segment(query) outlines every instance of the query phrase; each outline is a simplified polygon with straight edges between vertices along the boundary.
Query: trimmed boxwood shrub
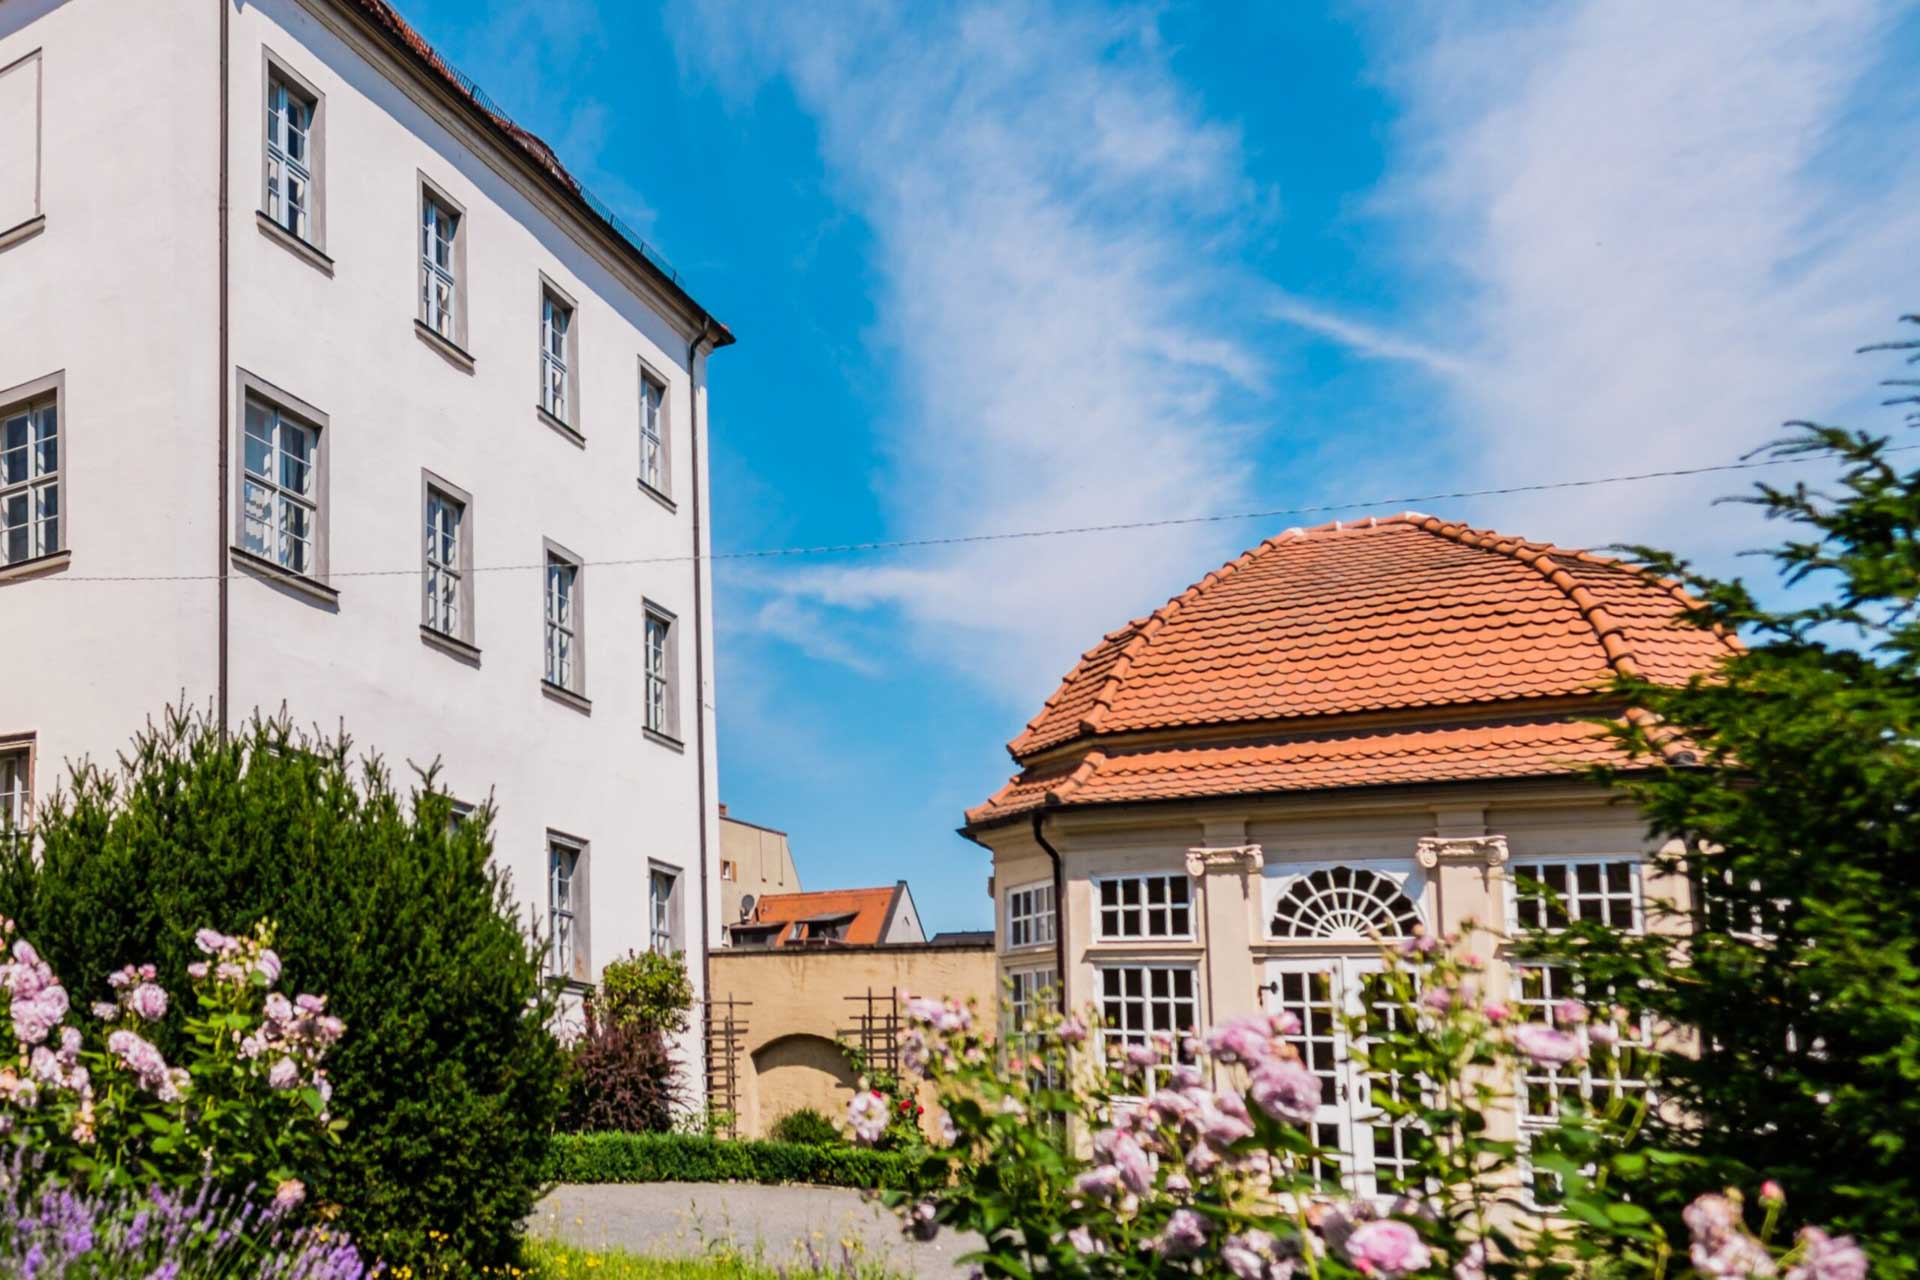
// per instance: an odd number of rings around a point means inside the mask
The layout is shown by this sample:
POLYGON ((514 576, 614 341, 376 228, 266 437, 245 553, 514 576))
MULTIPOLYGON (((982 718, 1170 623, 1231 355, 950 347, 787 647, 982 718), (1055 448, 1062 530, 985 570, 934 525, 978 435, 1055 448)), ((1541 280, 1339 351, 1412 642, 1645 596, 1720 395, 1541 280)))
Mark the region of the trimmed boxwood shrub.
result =
POLYGON ((800 1107, 782 1116, 771 1126, 768 1137, 778 1142, 812 1145, 828 1145, 843 1142, 844 1137, 831 1120, 819 1111, 809 1107, 800 1107))
MULTIPOLYGON (((347 1031, 327 1062, 345 1132, 304 1175, 317 1202, 339 1205, 338 1224, 370 1253, 398 1265, 441 1253, 426 1232, 446 1231, 469 1264, 503 1264, 516 1257, 523 1222, 533 1209, 562 1088, 560 1049, 547 1027, 552 1008, 538 942, 528 935, 503 874, 491 864, 490 805, 459 823, 429 777, 411 795, 396 789, 378 759, 355 760, 349 742, 296 734, 283 716, 223 735, 203 717, 171 712, 136 738, 120 770, 82 765, 38 815, 36 852, 20 855, 0 840, 0 913, 16 919, 81 1001, 104 995, 107 974, 124 963, 153 962, 165 987, 184 993, 197 928, 243 933, 270 919, 285 953, 284 990, 325 992, 347 1031)), ((181 1051, 183 999, 154 1037, 171 1060, 181 1051)))
POLYGON ((869 1189, 904 1188, 910 1171, 907 1157, 844 1146, 821 1146, 765 1141, 730 1141, 685 1134, 600 1133, 556 1136, 549 1151, 546 1175, 550 1181, 572 1183, 708 1182, 801 1183, 869 1189))

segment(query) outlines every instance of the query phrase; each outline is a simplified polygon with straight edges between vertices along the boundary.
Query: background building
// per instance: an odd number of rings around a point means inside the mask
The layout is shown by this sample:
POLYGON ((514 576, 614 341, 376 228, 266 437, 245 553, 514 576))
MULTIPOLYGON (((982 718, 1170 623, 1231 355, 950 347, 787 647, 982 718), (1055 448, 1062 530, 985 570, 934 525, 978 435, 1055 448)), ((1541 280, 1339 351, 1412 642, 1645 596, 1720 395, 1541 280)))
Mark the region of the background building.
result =
MULTIPOLYGON (((1686 902, 1686 885, 1650 882, 1645 820, 1630 803, 1581 776, 1581 767, 1618 758, 1594 722, 1626 713, 1608 685, 1620 671, 1679 682, 1731 651, 1732 641, 1678 622, 1682 593, 1611 560, 1411 515, 1292 531, 1262 544, 1091 648, 1010 748, 1021 772, 967 818, 965 832, 993 852, 999 957, 1017 1017, 1056 986, 1071 1007, 1097 1006, 1110 1040, 1138 1041, 1263 1007, 1293 1011, 1306 1029, 1297 1047, 1325 1084, 1316 1139, 1342 1154, 1343 1173, 1356 1195, 1390 1184, 1402 1158, 1397 1131, 1368 1101, 1344 1018, 1367 1016, 1381 938, 1460 930, 1491 965, 1487 980, 1528 1018, 1548 1022, 1573 981, 1564 971, 1506 963, 1504 937, 1516 927, 1551 926, 1559 911, 1642 929, 1651 897, 1686 902)), ((1520 1081, 1519 1132, 1551 1121, 1555 1096, 1639 1088, 1597 1044, 1584 1064, 1520 1081)))
POLYGON ((233 724, 260 712, 347 731, 398 769, 439 759, 442 784, 465 802, 497 801, 496 853, 540 927, 553 933, 556 976, 582 983, 627 948, 687 949, 694 973, 719 923, 709 607, 704 365, 731 338, 662 263, 611 219, 540 140, 513 125, 380 0, 265 0, 241 5, 149 0, 13 0, 0 7, 0 339, 0 658, 15 676, 0 695, 0 796, 22 824, 71 759, 111 760, 146 716, 182 698, 233 724))
POLYGON ((743 920, 750 906, 769 894, 801 892, 802 887, 786 833, 747 822, 729 815, 726 804, 719 805, 721 845, 719 868, 721 907, 720 919, 723 929, 743 920))
POLYGON ((891 945, 926 942, 926 938, 906 880, 890 886, 760 896, 742 920, 727 926, 728 941, 735 947, 817 947, 891 945))

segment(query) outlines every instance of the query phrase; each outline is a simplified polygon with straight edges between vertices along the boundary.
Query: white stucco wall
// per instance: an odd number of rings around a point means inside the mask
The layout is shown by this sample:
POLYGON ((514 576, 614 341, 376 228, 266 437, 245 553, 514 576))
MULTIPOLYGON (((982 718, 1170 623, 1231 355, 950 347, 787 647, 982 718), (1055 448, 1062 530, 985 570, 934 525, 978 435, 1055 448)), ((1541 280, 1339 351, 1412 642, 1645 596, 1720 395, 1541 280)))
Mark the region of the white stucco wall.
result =
MULTIPOLYGON (((267 0, 230 7, 230 365, 287 391, 327 415, 331 607, 244 570, 230 577, 230 718, 279 709, 380 752, 400 777, 438 758, 445 788, 467 801, 496 800, 496 856, 544 925, 546 834, 552 828, 589 841, 587 919, 591 966, 648 943, 648 868, 679 873, 680 928, 696 983, 719 904, 700 917, 700 838, 717 861, 710 688, 696 691, 696 621, 693 429, 704 430, 703 360, 688 369, 689 328, 618 255, 599 244, 452 108, 320 0, 267 0), (325 95, 325 243, 332 274, 260 231, 263 47, 325 95), (476 666, 421 640, 422 468, 471 493, 476 666), (420 174, 463 204, 470 373, 416 336, 420 174), (543 538, 582 556, 587 713, 543 693, 543 538), (580 444, 537 418, 541 273, 577 301, 580 444), (680 746, 643 732, 643 600, 677 616, 680 746), (671 506, 638 485, 641 361, 667 382, 671 506), (706 812, 698 803, 701 740, 707 744, 706 812)), ((46 50, 47 226, 41 235, 0 252, 0 296, 31 301, 0 309, 0 388, 65 368, 72 452, 73 561, 62 574, 0 585, 0 647, 10 671, 38 673, 0 693, 0 733, 35 732, 42 792, 64 755, 112 753, 147 714, 181 695, 205 705, 215 692, 215 583, 86 584, 94 574, 212 573, 217 549, 217 3, 194 0, 7 0, 0 8, 0 66, 34 46, 46 50), (137 80, 161 96, 135 129, 110 85, 137 80), (43 15, 14 31, 16 8, 43 15)), ((230 407, 230 443, 243 433, 239 396, 230 407)))

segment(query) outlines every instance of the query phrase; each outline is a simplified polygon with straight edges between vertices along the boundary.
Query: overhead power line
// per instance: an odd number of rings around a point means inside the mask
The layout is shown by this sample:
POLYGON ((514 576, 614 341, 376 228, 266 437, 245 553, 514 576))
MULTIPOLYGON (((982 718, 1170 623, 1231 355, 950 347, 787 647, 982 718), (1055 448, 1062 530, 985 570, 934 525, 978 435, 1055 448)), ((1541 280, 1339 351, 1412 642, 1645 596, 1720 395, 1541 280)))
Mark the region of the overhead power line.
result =
MULTIPOLYGON (((713 552, 706 560, 721 561, 857 554, 1041 539, 1092 534, 1317 515, 1369 508, 1403 510, 1421 503, 1558 491, 1785 466, 1817 461, 1823 454, 1811 453, 1615 475, 1257 510, 983 533, 713 552)), ((77 582, 156 582, 217 580, 223 575, 209 573, 161 575, 56 575, 46 581, 77 582)), ((581 567, 633 566, 696 561, 702 557, 691 553, 585 560, 581 567)), ((419 564, 405 568, 331 571, 327 580, 349 578, 412 577, 422 573, 419 564)), ((474 567, 473 573, 544 570, 544 561, 474 567)), ((1884 448, 1883 454, 1920 449, 1920 444, 1884 448)))

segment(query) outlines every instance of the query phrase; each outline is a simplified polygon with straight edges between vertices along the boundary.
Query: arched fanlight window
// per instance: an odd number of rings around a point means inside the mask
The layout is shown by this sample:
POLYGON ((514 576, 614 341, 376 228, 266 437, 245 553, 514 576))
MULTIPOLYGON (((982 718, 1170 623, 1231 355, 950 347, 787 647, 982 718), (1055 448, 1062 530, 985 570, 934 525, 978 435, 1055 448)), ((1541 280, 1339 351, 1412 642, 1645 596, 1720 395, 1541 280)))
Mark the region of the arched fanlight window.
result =
POLYGON ((1342 866, 1317 870, 1294 879, 1281 894, 1270 924, 1270 935, 1277 939, 1361 939, 1406 937, 1421 921, 1417 907, 1392 878, 1366 868, 1342 866))

